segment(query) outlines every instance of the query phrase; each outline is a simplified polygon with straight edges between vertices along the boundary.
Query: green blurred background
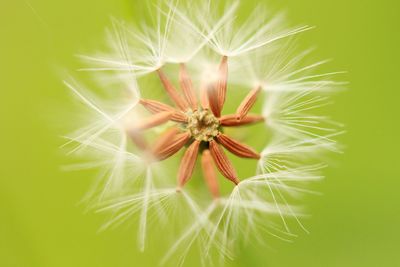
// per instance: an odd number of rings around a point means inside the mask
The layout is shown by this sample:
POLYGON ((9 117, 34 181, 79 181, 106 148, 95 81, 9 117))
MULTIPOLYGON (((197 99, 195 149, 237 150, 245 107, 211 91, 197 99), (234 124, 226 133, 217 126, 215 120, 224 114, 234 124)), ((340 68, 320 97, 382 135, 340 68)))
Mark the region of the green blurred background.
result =
MULTIPOLYGON (((0 266, 43 267, 82 266, 156 266, 160 252, 154 247, 141 254, 136 250, 135 231, 124 228, 96 233, 104 218, 84 212, 84 206, 77 204, 89 186, 92 172, 61 172, 60 167, 66 160, 58 148, 62 141, 59 137, 66 116, 62 111, 69 108, 70 95, 60 81, 59 68, 76 69, 79 65, 73 55, 78 52, 94 49, 103 41, 104 27, 110 24, 109 16, 140 21, 143 2, 135 0, 60 0, 56 1, 42 0, 0 0, 0 187, 0 266)), ((297 0, 272 0, 267 3, 276 10, 287 9, 291 22, 317 25, 316 29, 302 36, 303 45, 318 45, 315 58, 334 58, 329 66, 330 70, 347 70, 346 80, 350 81, 350 90, 335 96, 335 105, 330 108, 331 115, 337 120, 346 124, 347 134, 340 139, 347 146, 346 153, 337 157, 337 164, 326 170, 327 179, 317 188, 325 195, 307 200, 312 217, 304 221, 311 234, 301 234, 294 243, 274 242, 272 248, 252 246, 241 250, 235 262, 228 262, 225 266, 364 266, 400 266, 400 169, 399 84, 399 26, 400 2, 387 0, 375 1, 339 0, 335 1, 297 0)), ((189 259, 188 266, 199 265, 189 259)))

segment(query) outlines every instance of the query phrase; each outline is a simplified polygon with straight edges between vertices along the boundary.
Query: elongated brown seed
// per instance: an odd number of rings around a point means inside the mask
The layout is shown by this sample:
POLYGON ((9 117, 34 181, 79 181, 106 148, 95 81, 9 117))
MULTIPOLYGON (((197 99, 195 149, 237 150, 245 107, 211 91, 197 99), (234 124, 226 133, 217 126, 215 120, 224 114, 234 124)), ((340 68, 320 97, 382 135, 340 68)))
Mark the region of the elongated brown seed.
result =
POLYGON ((181 87, 187 102, 188 102, 193 111, 197 109, 197 100, 195 92, 193 88, 193 85, 191 80, 187 72, 186 65, 183 63, 180 64, 179 79, 180 85, 181 87))
POLYGON ((216 173, 213 160, 209 150, 207 148, 205 151, 204 149, 201 159, 201 164, 204 178, 209 190, 214 198, 219 198, 220 194, 219 192, 219 188, 217 180, 217 173, 216 173))
POLYGON ((175 138, 164 139, 164 142, 160 142, 153 148, 152 153, 155 158, 159 160, 163 160, 171 156, 176 153, 188 142, 190 138, 190 134, 187 132, 179 134, 178 134, 173 137, 175 138))
POLYGON ((209 107, 213 113, 217 118, 221 116, 221 110, 219 104, 218 97, 218 93, 215 85, 209 85, 207 89, 208 103, 209 107))
POLYGON ((140 99, 139 103, 144 106, 147 110, 153 113, 158 113, 167 111, 172 112, 173 112, 171 119, 172 121, 181 122, 187 122, 187 116, 182 112, 168 105, 158 101, 145 99, 140 99))
POLYGON ((222 60, 219 67, 219 72, 217 84, 217 92, 219 109, 222 110, 223 107, 225 102, 227 89, 228 69, 228 58, 227 56, 223 56, 222 60))
POLYGON ((212 156, 217 167, 223 176, 224 176, 230 180, 234 183, 237 184, 240 182, 237 176, 235 169, 234 169, 232 164, 229 160, 225 154, 223 150, 216 142, 216 141, 213 140, 209 142, 209 148, 212 156))
POLYGON ((162 83, 166 91, 171 99, 176 105, 177 107, 183 111, 185 111, 188 109, 188 105, 187 103, 177 91, 173 85, 169 80, 165 74, 163 73, 161 69, 160 68, 157 72, 162 83))
POLYGON ((192 176, 195 165, 197 158, 199 149, 200 141, 196 140, 188 147, 188 148, 183 157, 179 168, 178 175, 178 186, 182 188, 191 177, 192 176))
POLYGON ((173 113, 168 111, 164 111, 166 112, 161 112, 153 115, 142 122, 138 125, 135 127, 139 130, 143 130, 151 128, 162 124, 170 120, 172 116, 173 113))
POLYGON ((236 112, 236 116, 237 120, 241 120, 245 117, 252 107, 256 101, 261 88, 259 87, 257 87, 249 92, 249 93, 244 99, 239 106, 236 112))
POLYGON ((228 150, 234 154, 240 157, 246 158, 250 158, 259 159, 260 157, 259 153, 250 147, 235 140, 224 134, 220 133, 219 133, 217 137, 217 141, 221 144, 228 150))
POLYGON ((249 114, 240 120, 237 120, 237 115, 235 114, 229 114, 231 115, 227 115, 221 116, 221 118, 219 120, 221 125, 224 126, 229 127, 240 126, 260 122, 264 120, 264 117, 260 115, 253 114, 249 114))

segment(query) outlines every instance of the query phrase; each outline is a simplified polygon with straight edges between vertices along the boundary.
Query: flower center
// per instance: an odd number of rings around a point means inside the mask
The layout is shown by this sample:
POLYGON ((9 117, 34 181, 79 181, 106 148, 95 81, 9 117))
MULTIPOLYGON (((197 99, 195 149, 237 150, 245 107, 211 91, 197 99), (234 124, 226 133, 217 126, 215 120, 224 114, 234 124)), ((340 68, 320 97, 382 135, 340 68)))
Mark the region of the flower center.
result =
POLYGON ((211 141, 218 134, 219 130, 220 123, 218 119, 207 109, 198 109, 200 110, 190 111, 187 113, 188 117, 188 122, 186 127, 189 132, 193 138, 199 141, 211 141))

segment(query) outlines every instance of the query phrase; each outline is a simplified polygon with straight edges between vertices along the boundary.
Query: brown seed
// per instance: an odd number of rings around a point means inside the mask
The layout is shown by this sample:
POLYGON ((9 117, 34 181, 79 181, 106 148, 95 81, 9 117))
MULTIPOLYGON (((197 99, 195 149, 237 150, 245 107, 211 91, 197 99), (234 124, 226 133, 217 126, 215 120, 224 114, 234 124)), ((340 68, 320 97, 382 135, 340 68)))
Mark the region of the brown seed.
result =
POLYGON ((216 142, 216 141, 213 140, 209 142, 209 147, 210 151, 215 163, 222 175, 229 179, 230 180, 234 183, 237 184, 240 182, 237 176, 236 172, 231 163, 225 154, 223 150, 216 142))
POLYGON ((165 123, 171 119, 173 113, 168 111, 164 111, 166 112, 161 112, 151 116, 144 121, 140 123, 140 124, 136 126, 136 129, 141 130, 143 130, 151 128, 162 124, 165 123))
POLYGON ((179 187, 183 187, 186 183, 191 177, 193 173, 198 153, 199 149, 200 141, 195 140, 188 148, 183 157, 180 166, 178 173, 178 183, 179 187))
POLYGON ((217 137, 217 141, 222 144, 225 148, 234 154, 240 157, 249 158, 259 159, 260 157, 259 153, 250 147, 235 140, 231 138, 224 134, 220 133, 217 137))
POLYGON ((209 85, 207 89, 208 103, 211 110, 216 117, 220 117, 221 115, 221 110, 219 104, 217 91, 215 85, 209 85))
POLYGON ((190 134, 187 132, 173 135, 171 130, 170 136, 166 136, 162 137, 162 140, 158 141, 152 150, 152 153, 155 158, 159 160, 163 160, 171 156, 176 153, 188 142, 190 138, 190 134))
POLYGON ((217 84, 217 93, 218 99, 219 109, 222 110, 226 97, 227 88, 228 70, 228 58, 227 56, 223 56, 222 60, 219 67, 219 78, 217 84))
POLYGON ((214 199, 219 198, 219 188, 217 180, 217 175, 214 166, 213 160, 209 150, 207 149, 208 150, 204 150, 202 156, 201 160, 201 164, 204 176, 205 181, 214 199))
POLYGON ((187 71, 186 67, 184 63, 181 63, 180 66, 179 79, 181 87, 183 91, 184 95, 192 110, 196 110, 197 108, 197 100, 196 95, 193 88, 192 82, 187 72, 187 71))
POLYGON ((183 111, 185 111, 188 109, 188 105, 187 103, 177 91, 173 85, 168 79, 166 75, 163 73, 161 69, 158 69, 157 72, 162 83, 166 91, 171 99, 176 105, 177 107, 183 111))
POLYGON ((236 112, 237 121, 238 120, 240 120, 244 118, 250 110, 256 101, 261 88, 259 87, 258 87, 249 92, 249 93, 244 99, 239 106, 236 112))
POLYGON ((158 113, 166 111, 174 112, 171 118, 172 121, 181 122, 187 122, 187 115, 182 112, 166 104, 162 103, 158 101, 145 99, 142 99, 138 102, 141 104, 149 111, 153 113, 158 113))
POLYGON ((264 117, 260 115, 250 114, 249 114, 240 120, 237 120, 237 115, 235 114, 231 114, 229 115, 225 115, 223 116, 219 119, 222 126, 229 127, 235 126, 239 126, 243 125, 256 123, 264 120, 264 117))

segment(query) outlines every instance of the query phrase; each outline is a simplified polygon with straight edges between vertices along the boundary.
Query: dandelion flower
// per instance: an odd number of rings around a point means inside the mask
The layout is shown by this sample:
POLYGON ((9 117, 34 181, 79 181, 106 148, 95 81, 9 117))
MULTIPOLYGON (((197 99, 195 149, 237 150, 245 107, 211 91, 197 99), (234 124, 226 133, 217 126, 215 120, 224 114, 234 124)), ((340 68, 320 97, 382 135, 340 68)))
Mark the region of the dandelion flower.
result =
POLYGON ((135 26, 113 19, 113 29, 107 33, 110 51, 80 56, 89 66, 80 70, 91 72, 106 92, 96 96, 69 79, 64 83, 85 106, 88 116, 81 128, 68 135, 67 146, 73 146, 70 152, 92 160, 71 167, 75 169, 86 168, 100 169, 100 174, 88 198, 98 211, 111 213, 111 218, 103 228, 115 226, 132 219, 139 223, 138 244, 141 251, 147 247, 147 238, 153 231, 151 221, 157 218, 157 226, 168 227, 171 238, 164 236, 169 248, 161 262, 173 261, 181 266, 189 253, 198 245, 201 262, 208 267, 218 259, 222 262, 227 258, 234 258, 239 240, 267 242, 260 231, 288 242, 295 237, 290 220, 307 232, 300 220, 305 213, 298 200, 305 194, 316 193, 306 187, 310 182, 321 179, 320 170, 326 166, 326 152, 340 152, 335 137, 341 133, 341 125, 316 112, 328 102, 328 94, 342 87, 344 83, 331 80, 332 76, 341 72, 316 73, 317 68, 326 61, 309 64, 302 63, 311 50, 294 55, 293 36, 312 28, 307 26, 287 27, 283 15, 273 16, 265 12, 262 6, 256 8, 247 21, 236 19, 240 3, 230 1, 224 8, 211 1, 200 3, 179 4, 169 1, 154 7, 155 26, 135 26), (231 156, 254 161, 254 170, 246 169, 251 176, 241 174, 242 167, 231 156), (251 147, 253 137, 262 137, 267 145, 251 147), (190 180, 195 176, 203 177, 202 185, 190 180), (231 185, 221 181, 223 176, 231 185))

